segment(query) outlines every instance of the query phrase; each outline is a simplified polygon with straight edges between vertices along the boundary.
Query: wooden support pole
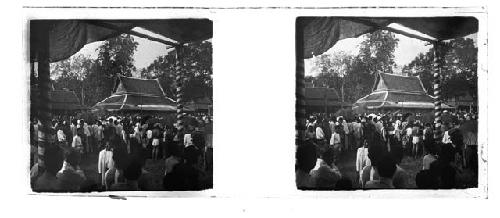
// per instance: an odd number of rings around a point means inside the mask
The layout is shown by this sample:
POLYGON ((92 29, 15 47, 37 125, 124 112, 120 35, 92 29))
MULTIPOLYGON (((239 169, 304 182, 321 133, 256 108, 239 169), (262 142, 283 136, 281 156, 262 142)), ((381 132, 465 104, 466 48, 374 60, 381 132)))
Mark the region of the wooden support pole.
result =
POLYGON ((184 108, 183 101, 184 103, 183 94, 183 82, 184 78, 183 71, 183 55, 184 49, 182 45, 176 47, 176 89, 177 119, 177 123, 179 128, 181 128, 183 124, 184 112, 184 108))
POLYGON ((306 122, 305 99, 305 84, 304 61, 304 47, 303 26, 299 20, 296 20, 296 114, 295 112, 296 120, 296 146, 300 143, 305 140, 305 136, 306 128, 305 124, 306 122))
POLYGON ((435 98, 434 105, 434 139, 436 140, 440 140, 441 136, 441 125, 440 127, 442 110, 441 104, 442 100, 441 95, 441 79, 442 57, 442 49, 440 45, 442 43, 434 43, 434 48, 433 79, 434 77, 433 86, 434 93, 435 98))
POLYGON ((50 89, 50 85, 49 44, 49 25, 48 21, 42 21, 38 23, 33 28, 37 30, 36 32, 40 40, 39 43, 40 43, 37 55, 38 65, 38 84, 39 88, 38 115, 42 125, 41 129, 39 126, 38 139, 38 163, 39 169, 42 173, 45 166, 45 148, 50 145, 49 140, 50 129, 52 125, 51 122, 51 103, 49 93, 50 89))

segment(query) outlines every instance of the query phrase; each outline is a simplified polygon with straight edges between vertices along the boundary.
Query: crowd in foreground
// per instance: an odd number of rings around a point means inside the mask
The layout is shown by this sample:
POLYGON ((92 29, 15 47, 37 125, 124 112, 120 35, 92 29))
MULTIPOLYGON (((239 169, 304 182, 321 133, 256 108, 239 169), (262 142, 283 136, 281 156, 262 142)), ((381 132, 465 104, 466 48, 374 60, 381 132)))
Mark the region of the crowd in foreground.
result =
POLYGON ((123 117, 114 116, 93 120, 74 119, 70 117, 59 117, 54 119, 51 126, 45 130, 48 143, 45 147, 43 162, 44 166, 39 166, 37 152, 37 144, 43 127, 39 120, 34 118, 30 124, 31 140, 31 185, 33 190, 39 192, 78 192, 101 191, 143 191, 158 190, 152 183, 154 175, 146 170, 146 160, 151 159, 155 164, 162 165, 163 185, 162 190, 174 191, 197 190, 212 188, 212 123, 209 115, 192 116, 191 122, 186 122, 182 125, 175 124, 169 124, 160 117, 145 116, 123 117), (82 158, 96 163, 97 168, 90 170, 99 174, 98 180, 89 178, 82 166, 82 158))
POLYGON ((448 113, 453 119, 448 122, 438 122, 439 129, 434 128, 434 124, 428 123, 422 123, 419 116, 404 116, 400 114, 380 114, 356 115, 351 119, 324 114, 312 114, 306 122, 305 140, 298 142, 296 153, 296 184, 299 189, 306 190, 351 190, 355 188, 368 189, 400 189, 415 188, 410 186, 410 182, 416 184, 417 189, 442 189, 463 188, 460 174, 466 170, 473 173, 477 183, 478 162, 477 157, 477 115, 469 113, 448 113), (339 170, 339 157, 349 152, 356 152, 355 166, 356 176, 348 176, 339 170), (400 165, 405 156, 421 163, 422 167, 414 178, 410 178, 408 171, 400 165))

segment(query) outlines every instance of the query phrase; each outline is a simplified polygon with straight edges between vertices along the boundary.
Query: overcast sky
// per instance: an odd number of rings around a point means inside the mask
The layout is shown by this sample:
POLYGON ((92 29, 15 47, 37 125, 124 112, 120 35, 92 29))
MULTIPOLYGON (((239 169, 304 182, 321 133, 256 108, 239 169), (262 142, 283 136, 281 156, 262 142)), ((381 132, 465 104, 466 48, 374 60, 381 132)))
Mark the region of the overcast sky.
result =
MULTIPOLYGON (((138 42, 137 50, 135 52, 133 57, 134 59, 134 64, 138 70, 148 66, 150 64, 158 57, 168 54, 173 49, 167 49, 166 45, 162 44, 163 43, 153 41, 146 39, 140 37, 132 36, 135 41, 138 42)), ((95 50, 105 42, 99 41, 101 42, 96 42, 88 44, 81 49, 77 54, 90 55, 93 59, 97 58, 97 53, 95 50)))
MULTIPOLYGON (((398 44, 394 51, 395 61, 399 68, 409 63, 416 58, 419 53, 424 53, 428 51, 432 46, 426 42, 418 39, 406 37, 405 35, 395 34, 397 39, 399 39, 398 44)), ((328 50, 325 54, 331 54, 337 52, 343 52, 348 54, 357 55, 359 52, 359 47, 364 38, 365 37, 361 36, 357 38, 350 38, 341 40, 336 43, 332 48, 328 50)), ((304 69, 306 76, 314 76, 319 73, 311 70, 313 62, 313 58, 309 59, 305 59, 305 69, 304 69)), ((395 28, 403 30, 407 32, 429 38, 433 38, 414 30, 405 27, 397 24, 392 24, 388 26, 395 28)), ((476 43, 476 33, 471 35, 467 36, 467 38, 472 38, 476 43)))
MULTIPOLYGON (((132 36, 138 44, 137 50, 134 54, 134 64, 138 70, 146 67, 154 61, 157 57, 165 55, 174 50, 172 49, 168 49, 164 44, 135 36, 132 36)), ((401 67, 411 62, 418 54, 427 52, 432 46, 422 40, 411 38, 398 34, 395 35, 399 40, 398 44, 395 50, 395 61, 398 66, 401 67)), ((342 51, 348 54, 357 55, 359 51, 359 47, 364 38, 363 36, 356 38, 350 38, 341 40, 334 45, 331 49, 325 53, 329 54, 342 51)), ((94 42, 83 47, 77 54, 89 55, 93 58, 97 58, 97 52, 94 50, 104 43, 102 42, 94 42)), ((318 73, 311 71, 313 58, 305 59, 305 75, 314 75, 318 73)), ((391 24, 390 27, 400 29, 408 32, 426 37, 430 37, 429 36, 396 24, 391 24)), ((167 40, 170 40, 161 36, 139 28, 134 28, 134 30, 167 40)), ((475 40, 476 34, 469 36, 475 40)))

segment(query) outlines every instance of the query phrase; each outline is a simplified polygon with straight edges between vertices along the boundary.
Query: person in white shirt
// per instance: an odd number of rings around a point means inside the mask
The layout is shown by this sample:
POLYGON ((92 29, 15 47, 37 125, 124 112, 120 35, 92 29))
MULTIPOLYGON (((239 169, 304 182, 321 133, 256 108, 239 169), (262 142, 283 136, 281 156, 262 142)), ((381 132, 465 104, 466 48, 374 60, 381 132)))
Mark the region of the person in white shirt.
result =
POLYGON ((452 143, 449 135, 448 131, 445 131, 443 136, 442 141, 443 144, 447 144, 452 143))
POLYGON ((146 142, 148 146, 149 146, 152 140, 152 131, 153 130, 150 129, 146 130, 146 142))
POLYGON ((335 163, 338 159, 338 156, 341 150, 342 145, 341 144, 341 137, 339 133, 338 127, 336 128, 334 128, 334 130, 330 139, 330 148, 332 148, 334 152, 334 161, 335 163))
POLYGON ((363 146, 363 147, 358 148, 356 157, 356 171, 358 172, 359 176, 358 180, 360 184, 361 186, 362 184, 362 179, 363 171, 364 167, 372 165, 371 164, 371 162, 368 156, 368 142, 365 140, 364 139, 363 146))
POLYGON ((83 153, 84 150, 82 141, 81 136, 82 134, 83 136, 83 130, 78 128, 77 133, 73 138, 72 143, 72 148, 73 148, 80 153, 83 153))
POLYGON ((342 122, 341 124, 343 128, 344 136, 344 150, 346 151, 350 150, 350 130, 348 126, 348 124, 346 120, 342 118, 342 122))
POLYGON ((84 133, 83 138, 83 142, 85 146, 86 153, 89 153, 93 151, 91 142, 90 137, 91 139, 91 134, 90 127, 87 122, 84 122, 83 120, 83 125, 82 123, 84 133))
POLYGON ((187 147, 193 145, 192 135, 190 133, 186 133, 185 135, 184 133, 184 146, 187 147))
MULTIPOLYGON (((423 165, 422 169, 425 170, 430 170, 430 167, 433 162, 437 160, 437 157, 435 153, 434 152, 430 152, 424 156, 423 159, 423 165)), ((427 147, 427 151, 429 151, 428 149, 427 147)))
POLYGON ((316 138, 319 142, 320 141, 325 139, 325 135, 321 127, 318 125, 316 128, 316 138))
POLYGON ((105 144, 105 148, 101 151, 100 151, 98 159, 98 172, 101 176, 101 185, 104 186, 106 185, 106 177, 114 167, 113 154, 113 152, 110 143, 106 140, 105 144))
POLYGON ((66 136, 63 131, 64 130, 60 129, 57 131, 57 138, 59 142, 66 142, 66 136))
POLYGON ((331 118, 328 124, 329 124, 330 131, 334 132, 333 131, 336 125, 336 121, 335 123, 334 118, 331 118))

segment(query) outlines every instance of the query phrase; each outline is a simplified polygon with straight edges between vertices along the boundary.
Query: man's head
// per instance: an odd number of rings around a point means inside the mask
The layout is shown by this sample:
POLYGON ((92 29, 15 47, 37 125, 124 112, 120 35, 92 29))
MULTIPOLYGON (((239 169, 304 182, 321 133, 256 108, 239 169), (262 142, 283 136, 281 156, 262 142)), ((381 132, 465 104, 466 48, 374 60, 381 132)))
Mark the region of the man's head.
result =
POLYGON ((371 161, 372 165, 375 166, 379 163, 379 161, 383 155, 384 151, 383 149, 384 147, 383 140, 381 139, 379 134, 375 132, 372 132, 371 136, 367 137, 366 139, 368 143, 368 156, 371 161))
POLYGON ((74 149, 69 149, 66 153, 65 157, 65 161, 72 166, 75 167, 79 165, 81 160, 81 156, 79 152, 74 149))
POLYGON ((48 146, 45 150, 45 163, 46 171, 52 175, 56 175, 57 173, 61 168, 64 160, 63 153, 59 146, 48 146))
POLYGON ((333 159, 334 154, 334 150, 332 148, 328 148, 321 154, 321 158, 326 164, 331 165, 334 161, 334 157, 333 159))
POLYGON ((133 160, 126 168, 125 166, 124 172, 124 176, 127 181, 134 181, 138 180, 142 173, 142 166, 140 162, 140 160, 133 160))
POLYGON ((380 177, 387 178, 392 178, 394 175, 396 171, 396 162, 395 162, 393 157, 389 154, 385 154, 381 156, 380 160, 376 161, 378 162, 376 167, 380 176, 380 177))
POLYGON ((445 163, 448 163, 454 161, 455 155, 455 150, 452 145, 453 144, 442 144, 440 147, 439 156, 439 160, 445 163))
POLYGON ((117 146, 113 148, 113 155, 112 157, 115 164, 115 166, 117 169, 124 170, 127 166, 129 162, 129 157, 126 150, 127 149, 122 146, 117 146))
POLYGON ((438 183, 439 183, 437 179, 430 170, 423 170, 418 173, 417 174, 415 180, 418 189, 433 189, 438 188, 438 183))
POLYGON ((402 147, 398 146, 394 146, 396 147, 391 148, 390 154, 395 162, 396 164, 400 164, 402 160, 404 155, 404 151, 402 147))
POLYGON ((200 159, 200 151, 193 145, 186 147, 184 153, 184 159, 186 160, 186 164, 191 165, 195 165, 199 163, 200 159))
POLYGON ((110 150, 112 149, 112 144, 111 146, 110 140, 106 139, 105 140, 105 149, 109 151, 110 150))
POLYGON ((316 161, 316 148, 314 144, 309 140, 308 140, 299 144, 297 148, 296 155, 296 164, 298 169, 304 172, 308 172, 314 168, 316 161))

